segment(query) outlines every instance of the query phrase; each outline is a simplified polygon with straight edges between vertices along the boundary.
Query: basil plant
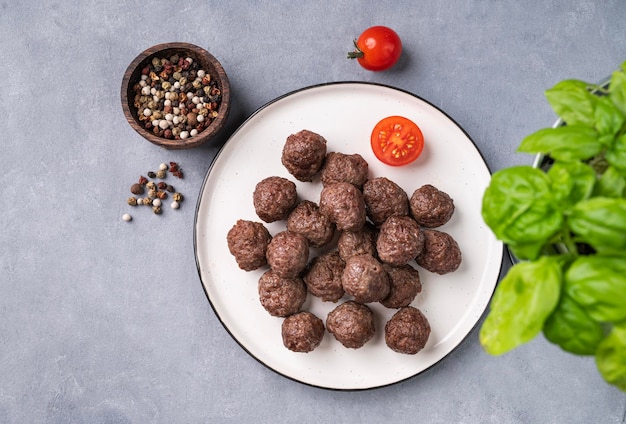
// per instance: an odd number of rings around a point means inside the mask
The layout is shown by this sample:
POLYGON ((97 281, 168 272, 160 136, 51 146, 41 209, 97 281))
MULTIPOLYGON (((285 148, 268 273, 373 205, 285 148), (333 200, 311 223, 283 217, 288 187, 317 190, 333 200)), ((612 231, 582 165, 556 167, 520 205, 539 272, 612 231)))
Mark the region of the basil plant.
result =
POLYGON ((555 112, 561 119, 562 125, 540 130, 524 138, 518 148, 519 152, 540 154, 549 159, 550 165, 544 169, 527 166, 515 166, 495 172, 484 194, 482 205, 482 218, 494 233, 520 261, 513 265, 497 287, 487 316, 480 330, 480 343, 489 354, 499 355, 509 351, 543 333, 546 339, 573 354, 594 356, 598 370, 607 382, 626 392, 626 61, 613 73, 608 84, 598 85, 576 80, 564 80, 545 92, 546 98, 555 112))

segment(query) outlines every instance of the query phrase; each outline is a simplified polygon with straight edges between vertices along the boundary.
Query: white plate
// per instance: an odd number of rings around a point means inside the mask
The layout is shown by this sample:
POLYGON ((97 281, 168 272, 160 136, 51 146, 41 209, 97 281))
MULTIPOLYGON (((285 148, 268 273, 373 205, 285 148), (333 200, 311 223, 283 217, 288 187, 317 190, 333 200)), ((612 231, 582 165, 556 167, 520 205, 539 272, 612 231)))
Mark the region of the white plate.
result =
MULTIPOLYGON (((327 84, 305 88, 278 98, 258 110, 235 132, 217 155, 205 179, 197 205, 194 238, 198 271, 210 304, 228 332, 252 356, 271 369, 293 380, 323 388, 352 390, 378 387, 391 384, 418 374, 440 361, 462 342, 479 320, 492 296, 500 271, 503 247, 484 223, 480 214, 482 197, 491 175, 476 146, 463 130, 442 111, 415 95, 393 88, 376 84, 347 82, 327 84), (303 129, 314 131, 327 138, 327 150, 361 154, 370 164, 370 177, 385 176, 399 184, 409 195, 421 185, 429 183, 448 193, 454 200, 456 208, 453 218, 441 229, 451 234, 458 242, 463 254, 463 263, 456 272, 441 277, 420 268, 423 291, 412 304, 425 314, 431 324, 432 332, 426 347, 416 355, 405 355, 393 352, 385 345, 383 333, 384 324, 394 311, 377 304, 370 304, 377 318, 377 334, 361 350, 345 349, 328 332, 317 349, 307 354, 291 352, 283 346, 281 336, 282 319, 270 316, 259 303, 257 288, 258 278, 267 268, 251 272, 241 271, 227 249, 226 234, 238 219, 261 221, 254 212, 252 194, 256 183, 265 177, 279 175, 296 182, 300 197, 319 202, 320 183, 297 182, 281 164, 281 151, 287 136, 303 129), (392 115, 404 116, 419 124, 425 138, 425 148, 420 158, 412 164, 397 168, 384 165, 373 156, 369 144, 371 130, 380 119, 392 115)), ((309 295, 304 307, 325 321, 326 315, 336 304, 321 301, 309 295)), ((266 226, 272 235, 285 228, 283 223, 273 223, 266 226)))

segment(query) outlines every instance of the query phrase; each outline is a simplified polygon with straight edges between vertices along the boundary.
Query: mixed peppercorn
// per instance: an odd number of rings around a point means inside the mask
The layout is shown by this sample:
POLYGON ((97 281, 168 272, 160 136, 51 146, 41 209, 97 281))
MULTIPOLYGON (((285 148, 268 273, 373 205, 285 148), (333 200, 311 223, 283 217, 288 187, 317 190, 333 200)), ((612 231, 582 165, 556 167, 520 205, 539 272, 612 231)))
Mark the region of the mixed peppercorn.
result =
MULTIPOLYGON (((168 173, 177 178, 183 179, 183 173, 177 162, 169 162, 169 164, 161 163, 157 172, 150 171, 147 174, 149 178, 161 180, 156 182, 149 179, 142 175, 139 177, 138 182, 131 185, 130 192, 134 195, 127 199, 127 204, 134 207, 142 205, 151 207, 153 212, 158 215, 162 213, 163 200, 168 199, 171 194, 172 201, 169 206, 173 209, 179 209, 181 203, 184 199, 183 195, 175 190, 173 186, 162 180, 166 179, 168 173)), ((133 219, 130 214, 126 213, 121 216, 124 221, 129 221, 133 219)))
POLYGON ((149 64, 142 69, 140 81, 133 86, 134 95, 134 106, 137 110, 138 119, 145 129, 160 137, 168 139, 183 140, 198 134, 210 125, 213 120, 218 116, 218 111, 221 100, 221 93, 216 80, 205 70, 200 68, 200 64, 191 57, 182 57, 178 55, 173 55, 168 58, 153 58, 149 64))

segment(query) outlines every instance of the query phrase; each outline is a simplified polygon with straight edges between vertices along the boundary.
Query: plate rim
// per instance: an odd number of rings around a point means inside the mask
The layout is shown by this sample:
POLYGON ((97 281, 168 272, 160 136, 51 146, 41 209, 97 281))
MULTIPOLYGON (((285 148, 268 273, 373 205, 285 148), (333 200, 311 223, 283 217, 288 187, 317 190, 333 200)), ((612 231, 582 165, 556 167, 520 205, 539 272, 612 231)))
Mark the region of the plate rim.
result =
POLYGON ((199 260, 198 243, 198 222, 200 206, 205 188, 212 170, 215 164, 225 147, 246 124, 262 111, 283 99, 302 92, 328 86, 353 85, 373 86, 396 91, 413 97, 429 105, 441 113, 455 125, 467 138, 471 142, 491 177, 493 173, 485 157, 472 138, 462 126, 446 112, 431 102, 416 94, 404 89, 381 83, 346 80, 344 81, 324 82, 307 86, 287 92, 265 103, 252 112, 228 137, 217 151, 208 168, 199 191, 194 214, 193 238, 192 239, 197 273, 204 293, 215 315, 222 326, 230 336, 247 354, 269 370, 287 379, 307 386, 326 390, 342 392, 354 392, 379 389, 404 382, 428 371, 445 360, 464 343, 475 330, 488 309, 499 281, 502 270, 505 253, 504 245, 500 240, 495 241, 501 246, 500 263, 497 273, 497 278, 485 306, 478 319, 463 338, 447 353, 427 367, 416 373, 392 382, 365 387, 344 388, 326 386, 300 380, 274 368, 255 355, 238 339, 234 335, 222 319, 208 293, 203 279, 199 260))

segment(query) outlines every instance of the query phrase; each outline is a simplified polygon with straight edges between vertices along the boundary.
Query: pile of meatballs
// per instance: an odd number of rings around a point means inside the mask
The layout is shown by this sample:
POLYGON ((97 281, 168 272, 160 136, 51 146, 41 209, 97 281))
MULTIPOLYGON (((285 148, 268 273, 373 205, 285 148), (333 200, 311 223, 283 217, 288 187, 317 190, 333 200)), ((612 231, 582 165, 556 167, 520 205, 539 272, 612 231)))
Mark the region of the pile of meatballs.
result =
POLYGON ((270 265, 257 282, 260 302, 270 315, 284 318, 282 325, 282 339, 285 347, 295 352, 310 352, 320 345, 326 330, 347 348, 358 349, 371 340, 375 332, 373 311, 367 304, 378 302, 397 311, 386 323, 384 331, 386 345, 394 351, 405 354, 415 354, 424 348, 430 334, 430 325, 423 313, 411 304, 422 288, 418 269, 412 265, 412 261, 429 272, 444 274, 455 271, 461 263, 461 252, 456 241, 448 233, 435 229, 449 221, 454 212, 454 203, 450 196, 429 184, 416 189, 410 197, 399 185, 384 177, 368 178, 368 165, 361 155, 327 151, 327 140, 322 136, 306 129, 288 136, 282 151, 281 163, 296 180, 303 182, 321 179, 322 187, 318 203, 299 199, 295 182, 279 176, 270 176, 257 183, 252 196, 255 212, 263 222, 239 219, 227 233, 227 244, 239 267, 247 272, 270 265), (340 303, 327 316, 325 321, 302 308, 309 293, 325 302, 340 303), (286 229, 272 236, 264 224, 284 220, 286 229), (309 260, 311 248, 326 252, 309 260))

